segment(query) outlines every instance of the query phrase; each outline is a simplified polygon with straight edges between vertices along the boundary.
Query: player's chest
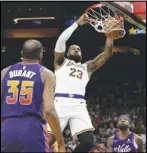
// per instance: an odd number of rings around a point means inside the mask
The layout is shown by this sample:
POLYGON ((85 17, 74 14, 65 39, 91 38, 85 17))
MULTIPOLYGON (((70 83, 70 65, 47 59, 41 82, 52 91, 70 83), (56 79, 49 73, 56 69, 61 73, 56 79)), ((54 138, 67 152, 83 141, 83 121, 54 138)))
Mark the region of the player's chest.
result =
POLYGON ((134 148, 133 144, 132 143, 132 142, 127 141, 121 142, 123 141, 117 141, 119 142, 114 142, 114 152, 131 152, 134 148))
POLYGON ((85 67, 81 65, 77 65, 79 66, 69 66, 65 67, 65 71, 61 72, 64 74, 62 75, 65 75, 70 78, 72 79, 76 79, 80 80, 86 77, 87 77, 87 72, 85 67))

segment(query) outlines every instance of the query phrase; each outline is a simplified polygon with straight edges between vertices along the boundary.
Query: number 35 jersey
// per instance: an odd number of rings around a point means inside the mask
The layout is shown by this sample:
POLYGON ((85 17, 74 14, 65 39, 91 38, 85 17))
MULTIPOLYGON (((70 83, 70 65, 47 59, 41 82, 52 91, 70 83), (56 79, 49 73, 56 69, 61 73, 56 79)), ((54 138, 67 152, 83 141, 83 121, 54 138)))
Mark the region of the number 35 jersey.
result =
POLYGON ((41 109, 42 111, 42 99, 43 85, 41 77, 41 71, 43 68, 41 65, 37 64, 28 64, 16 63, 18 64, 11 65, 8 71, 7 71, 2 83, 2 95, 1 99, 2 103, 1 118, 3 119, 13 117, 20 117, 28 115, 32 115, 38 117, 42 120, 42 114, 41 109))
POLYGON ((56 81, 55 95, 56 93, 60 93, 71 94, 72 97, 72 94, 76 94, 80 95, 85 96, 85 94, 86 86, 89 80, 88 72, 87 71, 87 66, 86 64, 76 63, 72 60, 66 59, 65 60, 61 67, 55 71, 56 81))

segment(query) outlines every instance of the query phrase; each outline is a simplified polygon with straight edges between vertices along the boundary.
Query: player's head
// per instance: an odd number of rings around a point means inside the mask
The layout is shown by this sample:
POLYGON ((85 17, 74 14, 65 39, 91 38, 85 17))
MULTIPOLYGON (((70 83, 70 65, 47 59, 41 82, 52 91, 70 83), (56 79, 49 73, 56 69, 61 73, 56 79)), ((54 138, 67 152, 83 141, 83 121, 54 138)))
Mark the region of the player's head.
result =
POLYGON ((72 60, 73 60, 77 63, 82 61, 82 55, 80 47, 77 45, 71 45, 68 50, 67 57, 72 60))
POLYGON ((120 129, 121 131, 125 131, 129 129, 130 125, 130 119, 128 115, 121 115, 118 120, 118 125, 117 123, 118 129, 120 129))
POLYGON ((32 60, 36 60, 41 61, 43 57, 43 48, 42 44, 38 41, 33 39, 29 40, 28 40, 24 42, 23 47, 21 54, 22 59, 32 60))

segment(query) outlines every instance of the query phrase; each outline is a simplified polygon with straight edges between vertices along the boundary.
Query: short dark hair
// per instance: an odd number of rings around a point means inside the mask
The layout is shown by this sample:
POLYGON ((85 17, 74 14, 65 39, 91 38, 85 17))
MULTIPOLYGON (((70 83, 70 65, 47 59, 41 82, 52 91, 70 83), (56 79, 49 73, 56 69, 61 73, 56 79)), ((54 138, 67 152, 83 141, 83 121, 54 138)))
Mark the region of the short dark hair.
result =
POLYGON ((30 39, 32 40, 28 40, 24 42, 22 52, 22 58, 29 59, 35 59, 40 60, 40 52, 42 51, 43 47, 41 43, 42 42, 37 41, 39 40, 30 39))

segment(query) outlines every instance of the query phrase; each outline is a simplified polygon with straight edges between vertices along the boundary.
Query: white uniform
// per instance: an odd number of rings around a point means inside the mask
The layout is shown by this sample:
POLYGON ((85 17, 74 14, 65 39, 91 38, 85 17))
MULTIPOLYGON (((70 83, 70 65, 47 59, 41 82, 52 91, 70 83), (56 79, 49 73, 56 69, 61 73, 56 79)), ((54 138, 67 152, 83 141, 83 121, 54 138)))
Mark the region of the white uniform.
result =
MULTIPOLYGON (((61 67, 56 71, 55 72, 56 79, 55 98, 55 105, 57 113, 59 117, 61 127, 62 131, 63 131, 69 121, 72 137, 76 136, 76 135, 86 131, 91 131, 95 129, 92 125, 90 117, 86 107, 87 107, 86 102, 84 99, 85 94, 86 86, 89 80, 89 78, 87 70, 87 66, 86 64, 76 63, 74 61, 67 59, 65 59, 65 60, 61 67)), ((50 132, 50 129, 48 125, 48 132, 50 132)))

